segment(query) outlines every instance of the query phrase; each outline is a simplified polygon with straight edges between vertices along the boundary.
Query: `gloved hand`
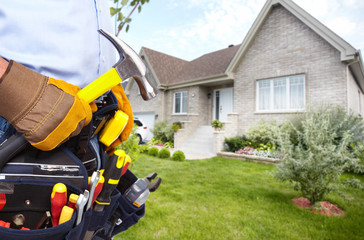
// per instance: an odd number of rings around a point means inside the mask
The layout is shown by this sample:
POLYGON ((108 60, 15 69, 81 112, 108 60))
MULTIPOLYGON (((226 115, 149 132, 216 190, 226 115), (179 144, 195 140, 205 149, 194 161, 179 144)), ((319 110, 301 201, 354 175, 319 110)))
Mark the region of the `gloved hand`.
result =
POLYGON ((44 151, 51 150, 69 138, 78 134, 84 126, 88 124, 92 117, 92 111, 90 105, 76 96, 80 88, 64 81, 53 79, 37 73, 14 61, 10 61, 6 71, 0 80, 0 115, 6 119, 15 127, 18 132, 22 133, 29 142, 35 147, 44 151))
POLYGON ((116 97, 118 102, 118 109, 122 111, 128 115, 129 119, 123 131, 119 137, 108 147, 106 149, 107 153, 111 156, 114 152, 116 147, 121 144, 121 143, 127 139, 132 131, 134 125, 134 121, 132 109, 131 105, 127 97, 126 96, 122 86, 120 85, 116 85, 118 86, 115 86, 111 89, 113 93, 116 97))

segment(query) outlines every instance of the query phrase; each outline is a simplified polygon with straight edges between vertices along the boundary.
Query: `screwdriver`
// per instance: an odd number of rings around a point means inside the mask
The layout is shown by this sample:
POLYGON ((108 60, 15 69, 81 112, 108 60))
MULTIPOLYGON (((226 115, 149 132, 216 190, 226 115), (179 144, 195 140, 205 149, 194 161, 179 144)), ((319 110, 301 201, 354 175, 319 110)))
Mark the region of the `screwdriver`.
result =
POLYGON ((131 161, 131 159, 128 154, 127 156, 126 154, 125 159, 122 170, 121 175, 122 176, 124 175, 127 170, 129 165, 131 161))
POLYGON ((95 211, 103 211, 105 205, 109 205, 111 201, 110 197, 114 189, 115 189, 119 182, 125 160, 125 152, 121 150, 116 150, 112 156, 106 161, 106 164, 104 172, 104 177, 105 181, 103 185, 103 187, 99 195, 95 201, 96 202, 96 206, 94 208, 95 211))
POLYGON ((70 194, 69 198, 68 207, 73 208, 71 209, 76 209, 76 203, 78 199, 78 195, 77 195, 73 193, 71 194, 70 194))
MULTIPOLYGON (((92 209, 93 207, 92 208, 93 204, 100 193, 103 187, 105 180, 103 176, 104 175, 100 175, 100 178, 96 186, 95 191, 93 195, 92 201, 91 204, 92 209)), ((103 173, 103 170, 100 170, 100 172, 102 171, 103 173)))
POLYGON ((64 206, 62 209, 59 220, 59 224, 65 223, 66 222, 70 220, 71 219, 74 212, 74 209, 68 206, 64 206))
POLYGON ((58 183, 54 185, 51 196, 51 203, 52 221, 53 227, 57 226, 59 222, 59 218, 63 207, 66 205, 67 201, 67 190, 66 186, 62 183, 58 183))

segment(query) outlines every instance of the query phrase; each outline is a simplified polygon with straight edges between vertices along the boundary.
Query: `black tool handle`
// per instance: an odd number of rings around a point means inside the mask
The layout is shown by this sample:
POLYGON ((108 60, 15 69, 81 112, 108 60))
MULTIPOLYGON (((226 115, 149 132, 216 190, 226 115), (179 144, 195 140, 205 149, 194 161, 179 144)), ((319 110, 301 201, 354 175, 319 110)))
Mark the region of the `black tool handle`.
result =
POLYGON ((16 134, 8 138, 0 147, 0 171, 4 166, 4 165, 16 155, 20 152, 26 148, 29 143, 22 134, 18 133, 16 133, 16 134))
POLYGON ((107 160, 103 176, 104 176, 105 180, 102 190, 98 196, 96 200, 96 202, 99 206, 93 209, 96 211, 101 210, 102 212, 103 207, 100 206, 100 204, 101 205, 105 206, 110 204, 111 200, 110 198, 112 193, 118 184, 121 175, 123 163, 125 156, 125 154, 120 155, 114 154, 107 160))

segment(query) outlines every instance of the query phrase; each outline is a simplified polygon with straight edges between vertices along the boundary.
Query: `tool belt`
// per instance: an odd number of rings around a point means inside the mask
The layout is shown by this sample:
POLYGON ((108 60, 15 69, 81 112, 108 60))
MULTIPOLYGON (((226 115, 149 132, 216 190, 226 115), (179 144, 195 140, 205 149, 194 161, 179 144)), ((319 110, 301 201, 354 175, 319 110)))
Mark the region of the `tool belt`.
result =
POLYGON ((124 195, 126 190, 139 179, 129 170, 121 177, 117 186, 111 196, 111 203, 105 206, 101 212, 90 209, 81 213, 75 210, 70 220, 62 224, 52 227, 45 226, 46 213, 51 211, 51 201, 52 189, 56 183, 63 183, 67 188, 67 200, 71 194, 81 195, 88 186, 88 178, 95 170, 102 169, 105 165, 107 155, 99 145, 97 132, 101 126, 117 109, 117 100, 111 91, 99 100, 98 110, 93 116, 92 122, 77 136, 69 140, 59 147, 49 152, 44 152, 29 146, 23 151, 13 157, 2 169, 0 173, 0 184, 9 183, 12 193, 6 195, 6 201, 0 198, 0 223, 0 239, 27 239, 78 240, 83 239, 87 231, 94 231, 93 239, 110 239, 115 235, 127 229, 138 222, 140 218, 144 216, 145 208, 144 204, 138 207, 129 202, 124 195), (22 230, 8 227, 18 213, 25 217, 25 223, 22 230), (82 214, 81 221, 76 225, 78 214, 82 214))

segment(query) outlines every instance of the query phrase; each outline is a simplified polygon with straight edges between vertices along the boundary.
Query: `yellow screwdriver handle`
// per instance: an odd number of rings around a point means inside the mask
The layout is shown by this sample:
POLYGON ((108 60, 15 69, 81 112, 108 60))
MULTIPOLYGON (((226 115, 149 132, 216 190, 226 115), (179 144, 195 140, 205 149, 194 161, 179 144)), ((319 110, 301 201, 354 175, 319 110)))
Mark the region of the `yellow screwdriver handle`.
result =
POLYGON ((94 81, 79 91, 77 94, 79 97, 89 103, 90 103, 96 99, 110 89, 115 86, 119 84, 122 80, 117 72, 115 68, 112 68, 109 70, 94 81))

